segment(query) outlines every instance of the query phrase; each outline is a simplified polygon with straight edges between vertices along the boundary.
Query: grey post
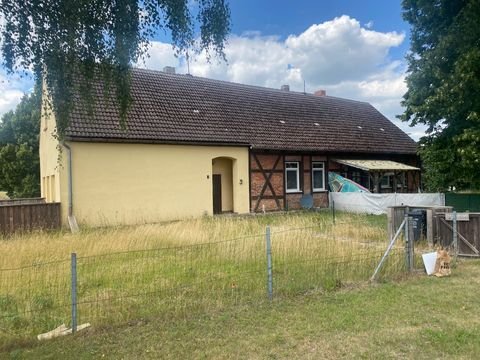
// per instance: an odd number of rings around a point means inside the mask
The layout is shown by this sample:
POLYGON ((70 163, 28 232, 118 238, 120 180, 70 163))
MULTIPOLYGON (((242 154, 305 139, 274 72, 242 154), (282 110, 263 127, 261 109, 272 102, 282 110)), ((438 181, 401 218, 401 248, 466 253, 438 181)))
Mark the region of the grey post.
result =
POLYGON ((332 211, 333 223, 335 226, 335 203, 332 199, 332 211))
POLYGON ((458 238, 457 219, 457 215, 456 211, 453 211, 453 219, 452 217, 453 222, 452 227, 453 225, 453 238, 454 258, 454 263, 455 265, 457 261, 458 247, 458 238))
POLYGON ((413 271, 415 266, 415 262, 413 258, 414 254, 413 250, 415 246, 415 240, 413 236, 413 231, 412 218, 410 215, 407 220, 411 223, 408 226, 408 240, 409 245, 408 250, 408 255, 410 258, 410 267, 409 271, 413 271))
POLYGON ((370 281, 374 281, 376 277, 384 262, 385 261, 394 245, 395 242, 401 233, 402 230, 406 222, 405 218, 395 234, 391 240, 389 245, 381 260, 377 266, 371 278, 370 277, 370 281))
POLYGON ((72 334, 76 333, 77 327, 77 264, 76 253, 72 253, 71 256, 71 303, 72 317, 71 322, 72 330, 72 334))
POLYGON ((407 211, 405 214, 405 227, 404 225, 405 233, 405 248, 406 264, 406 268, 409 273, 413 270, 413 232, 413 228, 411 220, 411 216, 410 218, 407 211))
POLYGON ((272 268, 272 264, 271 243, 271 237, 270 228, 268 225, 266 228, 266 243, 267 265, 267 286, 268 296, 269 300, 272 300, 273 296, 273 289, 272 268))

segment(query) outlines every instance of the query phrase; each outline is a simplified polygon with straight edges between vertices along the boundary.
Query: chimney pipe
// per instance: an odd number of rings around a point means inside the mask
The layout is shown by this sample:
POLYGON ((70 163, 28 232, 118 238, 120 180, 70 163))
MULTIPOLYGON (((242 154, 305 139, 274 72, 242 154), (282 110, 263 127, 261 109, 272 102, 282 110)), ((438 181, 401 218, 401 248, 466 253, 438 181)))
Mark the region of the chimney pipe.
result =
POLYGON ((326 90, 325 90, 321 89, 323 90, 318 90, 314 92, 314 95, 317 96, 326 96, 326 90))
POLYGON ((175 67, 170 66, 166 66, 163 68, 163 72, 167 73, 168 74, 175 74, 175 67))
POLYGON ((287 91, 288 92, 290 90, 289 85, 282 85, 280 89, 283 91, 287 91))

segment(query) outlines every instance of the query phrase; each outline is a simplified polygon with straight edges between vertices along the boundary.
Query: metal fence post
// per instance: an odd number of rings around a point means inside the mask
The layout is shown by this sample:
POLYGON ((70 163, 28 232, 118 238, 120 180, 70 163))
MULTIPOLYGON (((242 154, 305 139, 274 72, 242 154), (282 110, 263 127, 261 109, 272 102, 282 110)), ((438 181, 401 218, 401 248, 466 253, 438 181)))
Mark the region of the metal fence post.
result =
POLYGON ((405 214, 405 224, 404 228, 405 238, 405 250, 406 268, 409 273, 413 270, 412 248, 413 249, 412 243, 413 241, 412 230, 411 216, 410 218, 407 211, 405 214))
POLYGON ((266 244, 267 266, 267 286, 268 296, 269 300, 272 300, 273 296, 273 289, 272 268, 272 264, 271 243, 271 235, 270 228, 268 225, 266 228, 266 244))
POLYGON ((71 308, 72 312, 71 316, 72 334, 76 333, 77 327, 77 262, 76 253, 71 253, 71 308))
POLYGON ((413 220, 411 216, 409 216, 408 219, 410 223, 408 228, 409 230, 409 267, 410 265, 409 271, 411 272, 413 271, 415 266, 414 257, 414 244, 415 246, 414 237, 414 231, 412 221, 413 220))
POLYGON ((332 213, 333 223, 335 226, 335 203, 332 199, 332 213))
POLYGON ((452 217, 453 223, 453 238, 454 258, 454 264, 456 264, 458 251, 458 238, 457 219, 457 215, 456 211, 453 211, 453 219, 452 217))

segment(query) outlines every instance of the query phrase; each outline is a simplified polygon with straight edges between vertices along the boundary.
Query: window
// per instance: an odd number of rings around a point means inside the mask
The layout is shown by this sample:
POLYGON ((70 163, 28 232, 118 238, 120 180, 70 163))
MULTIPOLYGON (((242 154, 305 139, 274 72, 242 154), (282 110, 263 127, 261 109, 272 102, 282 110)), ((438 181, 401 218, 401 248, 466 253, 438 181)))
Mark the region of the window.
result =
POLYGON ((391 188, 392 186, 392 175, 386 175, 382 177, 381 180, 380 185, 381 183, 381 188, 391 188))
POLYGON ((313 191, 325 191, 325 166, 323 162, 313 162, 312 165, 312 187, 313 191))
POLYGON ((353 171, 351 177, 352 175, 352 181, 353 181, 358 184, 361 184, 362 180, 362 177, 360 171, 353 171))
MULTIPOLYGON (((385 174, 381 179, 381 188, 392 188, 394 183, 394 174, 385 174)), ((405 187, 406 181, 405 177, 405 173, 400 173, 402 174, 397 175, 397 188, 401 188, 405 187)))
POLYGON ((55 202, 55 175, 51 175, 50 178, 50 200, 51 202, 55 202))
POLYGON ((300 185, 299 176, 299 162, 286 162, 285 165, 286 190, 286 192, 299 192, 300 188, 299 183, 300 185))

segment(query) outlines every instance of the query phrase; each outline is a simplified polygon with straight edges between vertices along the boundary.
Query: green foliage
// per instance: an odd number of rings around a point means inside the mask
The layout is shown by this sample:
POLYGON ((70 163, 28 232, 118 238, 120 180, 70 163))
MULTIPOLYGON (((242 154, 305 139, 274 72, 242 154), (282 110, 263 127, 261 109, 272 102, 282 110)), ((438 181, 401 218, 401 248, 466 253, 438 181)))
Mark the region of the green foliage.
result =
POLYGON ((197 51, 203 50, 223 56, 224 42, 230 29, 230 12, 225 0, 199 0, 193 7, 189 0, 41 0, 5 0, 0 2, 0 15, 5 21, 0 32, 0 39, 4 65, 9 72, 25 72, 33 68, 37 79, 43 78, 51 97, 50 103, 56 115, 58 135, 61 139, 68 124, 68 117, 75 105, 74 93, 79 93, 91 107, 94 99, 91 81, 94 77, 103 77, 107 94, 111 85, 116 95, 121 116, 120 124, 125 125, 125 118, 132 101, 130 94, 130 69, 132 64, 145 56, 148 49, 149 40, 161 29, 170 31, 174 46, 179 54, 191 48, 197 51), (199 41, 195 42, 197 22, 200 30, 199 41), (86 81, 78 81, 79 77, 86 81), (195 15, 194 9, 199 10, 195 15))
POLYGON ((0 190, 7 191, 8 196, 12 198, 32 197, 36 197, 40 195, 39 165, 39 142, 41 101, 40 90, 38 86, 31 95, 25 95, 15 110, 4 114, 0 122, 0 190))
POLYGON ((402 103, 405 107, 405 111, 401 118, 412 125, 423 124, 428 126, 427 135, 421 139, 421 148, 420 152, 425 168, 425 183, 430 190, 443 190, 454 187, 458 190, 480 188, 480 107, 480 42, 480 27, 478 21, 480 14, 480 1, 476 0, 451 1, 447 0, 403 0, 404 19, 412 25, 411 42, 411 53, 406 57, 409 64, 407 80, 408 90, 402 103))

